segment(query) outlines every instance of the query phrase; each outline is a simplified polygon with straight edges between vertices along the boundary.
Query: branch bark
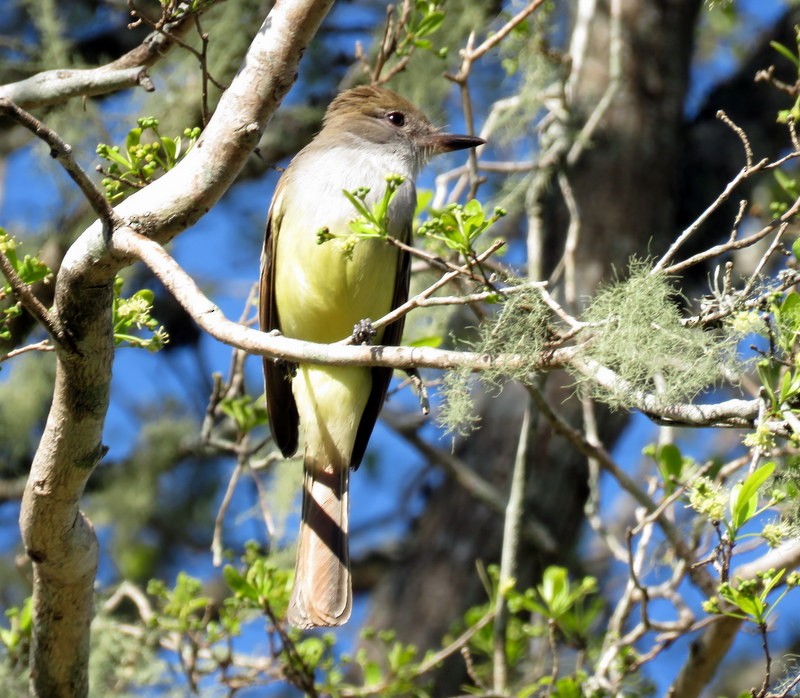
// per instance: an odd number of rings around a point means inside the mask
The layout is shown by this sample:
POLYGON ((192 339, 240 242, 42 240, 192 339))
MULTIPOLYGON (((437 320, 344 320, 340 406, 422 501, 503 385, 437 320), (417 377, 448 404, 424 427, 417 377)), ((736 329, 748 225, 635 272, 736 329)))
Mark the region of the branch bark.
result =
POLYGON ((523 365, 531 373, 568 367, 604 387, 629 393, 635 406, 655 421, 686 426, 703 427, 711 426, 748 428, 753 426, 760 404, 758 400, 731 399, 715 404, 667 404, 656 395, 635 390, 610 369, 580 355, 580 347, 568 346, 543 352, 538 361, 511 354, 492 355, 463 351, 444 350, 426 347, 386 346, 351 346, 344 344, 318 344, 260 332, 246 327, 225 317, 221 310, 203 294, 194 281, 158 243, 137 233, 126 226, 116 231, 111 246, 117 253, 142 260, 189 314, 204 330, 221 342, 253 354, 289 361, 330 365, 386 366, 399 369, 430 368, 440 369, 467 368, 477 371, 490 369, 517 370, 523 365))
POLYGON ((164 58, 180 38, 193 26, 194 18, 190 13, 178 20, 165 26, 163 31, 150 33, 141 44, 117 59, 103 66, 87 69, 58 69, 42 72, 20 81, 0 86, 0 96, 13 102, 19 107, 27 109, 57 105, 75 97, 89 97, 107 94, 139 85, 149 92, 154 89, 146 69, 164 58))
MULTIPOLYGON (((112 252, 108 232, 99 221, 86 230, 65 255, 56 287, 55 311, 63 328, 74 339, 74 349, 59 349, 53 403, 23 497, 20 525, 25 548, 33 563, 33 637, 31 655, 31 696, 85 696, 88 692, 89 629, 92 616, 94 580, 98 561, 98 544, 92 525, 79 509, 79 501, 90 474, 107 449, 102 444, 102 432, 109 401, 109 391, 114 344, 111 324, 112 282, 117 271, 133 259, 112 252)), ((164 242, 198 220, 222 195, 240 171, 270 117, 294 81, 302 53, 332 5, 332 0, 298 0, 276 4, 254 39, 243 64, 196 147, 187 158, 155 184, 135 194, 115 210, 119 219, 164 242)))

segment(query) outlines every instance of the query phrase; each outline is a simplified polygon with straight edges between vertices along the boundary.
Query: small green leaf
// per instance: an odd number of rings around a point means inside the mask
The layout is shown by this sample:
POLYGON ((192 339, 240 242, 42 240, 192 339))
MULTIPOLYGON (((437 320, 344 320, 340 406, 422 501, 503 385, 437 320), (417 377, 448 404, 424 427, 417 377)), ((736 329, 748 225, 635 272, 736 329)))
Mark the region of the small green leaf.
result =
POLYGON ((683 464, 683 457, 678 447, 673 444, 664 444, 658 448, 656 456, 656 461, 665 484, 665 490, 671 493, 675 487, 675 482, 679 480, 681 475, 683 464))
POLYGON ((375 661, 370 661, 362 666, 365 686, 375 686, 381 683, 382 673, 379 665, 375 661))
POLYGON ((422 337, 415 340, 409 343, 409 346, 416 347, 427 347, 438 348, 442 343, 442 337, 439 335, 431 335, 433 336, 422 337))
POLYGON ((142 128, 134 128, 129 131, 126 140, 126 149, 130 157, 133 158, 133 152, 140 144, 142 132, 142 128))
POLYGON ((445 18, 445 14, 441 12, 430 12, 419 24, 415 31, 416 37, 421 37, 433 33, 439 29, 445 18))
POLYGON ((796 260, 800 260, 800 236, 792 243, 792 253, 796 260))
POLYGON ((758 501, 758 490, 775 471, 775 462, 768 462, 753 472, 741 483, 734 486, 731 491, 730 506, 733 529, 738 530, 756 513, 758 501))
POLYGON ((163 136, 159 139, 170 164, 173 165, 177 159, 180 147, 180 137, 173 139, 169 137, 163 136))
POLYGON ((800 70, 800 59, 785 46, 777 41, 770 41, 770 46, 777 52, 786 58, 790 61, 800 70))

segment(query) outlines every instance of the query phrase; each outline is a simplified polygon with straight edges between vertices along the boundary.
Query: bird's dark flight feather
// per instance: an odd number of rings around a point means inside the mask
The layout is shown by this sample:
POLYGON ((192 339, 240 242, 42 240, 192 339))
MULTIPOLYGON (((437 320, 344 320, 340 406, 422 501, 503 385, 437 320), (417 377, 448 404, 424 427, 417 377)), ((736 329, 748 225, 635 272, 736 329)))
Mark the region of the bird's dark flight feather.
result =
MULTIPOLYGON (((264 356, 263 363, 265 379, 267 405, 270 425, 275 442, 285 457, 290 457, 296 452, 298 444, 299 415, 292 391, 291 379, 296 367, 292 363, 276 361, 264 356)), ((275 211, 275 203, 279 198, 277 193, 268 216, 261 269, 260 286, 259 319, 261 331, 267 332, 280 328, 274 294, 274 280, 275 276, 274 253, 283 212, 275 211)))

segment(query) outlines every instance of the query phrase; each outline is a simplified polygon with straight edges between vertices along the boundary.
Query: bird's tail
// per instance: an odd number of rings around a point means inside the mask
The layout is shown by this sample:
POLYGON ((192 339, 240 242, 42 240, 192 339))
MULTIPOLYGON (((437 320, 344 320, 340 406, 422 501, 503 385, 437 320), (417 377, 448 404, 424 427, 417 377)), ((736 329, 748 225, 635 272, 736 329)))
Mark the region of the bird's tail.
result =
POLYGON ((294 627, 337 626, 345 623, 351 615, 352 597, 348 537, 349 501, 349 466, 335 467, 328 464, 321 466, 306 452, 304 467, 304 482, 301 526, 296 559, 295 578, 287 618, 294 627))

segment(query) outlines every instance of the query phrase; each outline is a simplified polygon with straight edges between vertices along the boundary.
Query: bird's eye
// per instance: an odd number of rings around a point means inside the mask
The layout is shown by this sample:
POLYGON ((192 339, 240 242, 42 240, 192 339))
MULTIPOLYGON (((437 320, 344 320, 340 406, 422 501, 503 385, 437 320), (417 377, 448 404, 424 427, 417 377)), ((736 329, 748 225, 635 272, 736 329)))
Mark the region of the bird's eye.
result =
POLYGON ((387 113, 385 118, 392 124, 397 127, 401 127, 405 125, 406 119, 405 115, 401 112, 397 111, 392 111, 387 113))

